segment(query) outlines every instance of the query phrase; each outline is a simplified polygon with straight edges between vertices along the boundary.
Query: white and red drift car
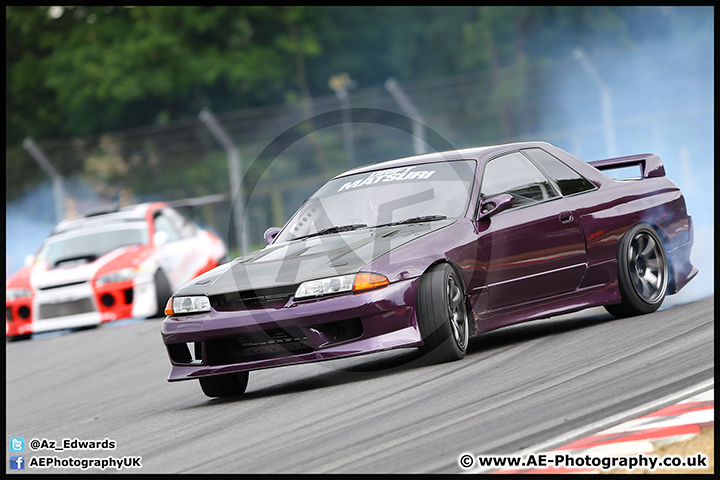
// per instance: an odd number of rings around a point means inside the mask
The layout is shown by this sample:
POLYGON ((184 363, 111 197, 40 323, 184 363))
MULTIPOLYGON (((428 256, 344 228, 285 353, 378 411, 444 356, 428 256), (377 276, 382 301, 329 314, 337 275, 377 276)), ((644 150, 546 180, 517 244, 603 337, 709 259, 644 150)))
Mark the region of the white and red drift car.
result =
POLYGON ((154 202, 93 214, 59 223, 45 240, 30 265, 24 267, 8 279, 6 289, 6 337, 13 339, 28 338, 31 334, 55 330, 94 327, 102 323, 127 318, 145 318, 163 314, 164 306, 173 291, 197 276, 217 266, 227 258, 227 247, 216 235, 198 226, 166 203, 154 202))

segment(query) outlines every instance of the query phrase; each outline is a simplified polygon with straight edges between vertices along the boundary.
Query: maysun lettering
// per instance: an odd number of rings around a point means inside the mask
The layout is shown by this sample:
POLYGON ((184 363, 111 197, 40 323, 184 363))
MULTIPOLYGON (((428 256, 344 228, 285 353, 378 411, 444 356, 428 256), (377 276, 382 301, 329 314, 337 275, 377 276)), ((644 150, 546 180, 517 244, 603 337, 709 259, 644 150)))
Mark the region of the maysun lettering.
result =
POLYGON ((427 179, 435 173, 435 170, 429 171, 410 171, 415 167, 412 166, 373 172, 366 178, 344 183, 337 192, 348 190, 367 185, 372 185, 381 182, 388 182, 404 180, 427 179))

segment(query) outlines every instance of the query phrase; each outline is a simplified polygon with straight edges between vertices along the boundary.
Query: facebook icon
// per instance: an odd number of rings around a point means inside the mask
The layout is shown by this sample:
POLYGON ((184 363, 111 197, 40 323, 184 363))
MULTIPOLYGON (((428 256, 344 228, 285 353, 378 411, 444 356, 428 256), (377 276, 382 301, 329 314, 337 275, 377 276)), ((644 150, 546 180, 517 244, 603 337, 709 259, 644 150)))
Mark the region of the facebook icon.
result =
POLYGON ((23 470, 24 468, 24 456, 22 455, 11 455, 10 458, 10 465, 9 465, 11 470, 23 470))

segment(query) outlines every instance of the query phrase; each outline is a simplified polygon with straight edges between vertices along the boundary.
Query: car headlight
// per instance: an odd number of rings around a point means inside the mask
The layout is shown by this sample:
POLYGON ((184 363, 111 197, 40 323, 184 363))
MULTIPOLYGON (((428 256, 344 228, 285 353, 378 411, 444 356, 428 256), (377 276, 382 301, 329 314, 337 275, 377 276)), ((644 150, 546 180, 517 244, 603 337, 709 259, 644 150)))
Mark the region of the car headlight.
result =
POLYGON ((11 300, 28 297, 32 296, 32 292, 28 289, 6 289, 6 301, 11 300))
POLYGON ((119 282, 132 279, 136 276, 136 270, 133 268, 125 268, 107 275, 97 278, 95 282, 96 285, 100 285, 108 283, 119 282))
POLYGON ((169 316, 196 313, 210 312, 210 302, 208 296, 188 296, 184 297, 172 297, 169 299, 165 308, 165 314, 169 316))
POLYGON ((353 274, 308 281, 302 283, 296 291, 295 298, 298 299, 322 296, 330 294, 353 291, 358 292, 382 287, 389 284, 389 280, 383 275, 371 273, 358 273, 357 275, 353 274))

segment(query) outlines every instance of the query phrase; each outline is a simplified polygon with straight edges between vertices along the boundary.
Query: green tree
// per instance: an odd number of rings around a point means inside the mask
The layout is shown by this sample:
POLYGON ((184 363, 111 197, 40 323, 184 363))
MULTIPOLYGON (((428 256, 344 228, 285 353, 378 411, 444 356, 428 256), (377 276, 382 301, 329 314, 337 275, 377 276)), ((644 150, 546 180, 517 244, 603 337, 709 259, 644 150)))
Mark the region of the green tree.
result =
POLYGON ((36 137, 81 135, 195 115, 204 105, 223 110, 280 102, 288 89, 303 88, 304 73, 297 71, 296 57, 316 54, 320 50, 305 27, 302 36, 298 33, 306 15, 302 7, 271 8, 267 7, 192 6, 184 7, 78 7, 6 7, 8 88, 6 141, 12 145, 28 134, 36 137))
POLYGON ((39 140, 92 134, 194 116, 205 106, 216 112, 284 102, 298 102, 308 113, 314 96, 329 94, 328 77, 345 71, 363 87, 381 85, 391 75, 404 82, 486 70, 491 77, 492 103, 500 116, 501 131, 506 135, 520 124, 530 129, 528 117, 518 118, 507 106, 509 97, 527 98, 532 92, 527 76, 533 67, 553 59, 566 58, 576 45, 587 50, 630 47, 650 40, 713 30, 713 7, 626 7, 622 6, 482 7, 449 6, 417 7, 391 6, 350 7, 184 6, 78 6, 72 7, 6 6, 6 145, 18 145, 27 134, 39 140), (513 75, 501 75, 509 67, 513 75))

